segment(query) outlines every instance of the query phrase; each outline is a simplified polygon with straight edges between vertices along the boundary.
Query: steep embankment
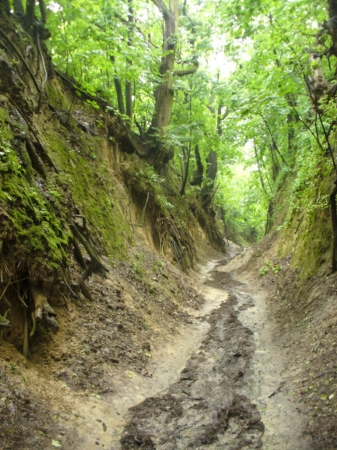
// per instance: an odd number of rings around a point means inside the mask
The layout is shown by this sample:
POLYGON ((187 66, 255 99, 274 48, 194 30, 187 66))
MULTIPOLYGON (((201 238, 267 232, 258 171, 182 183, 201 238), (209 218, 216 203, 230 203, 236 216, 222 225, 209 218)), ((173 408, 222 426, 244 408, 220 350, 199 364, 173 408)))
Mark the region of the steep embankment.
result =
MULTIPOLYGON (((285 392, 300 409, 306 411, 303 418, 304 436, 309 436, 312 440, 309 449, 322 450, 336 449, 337 435, 336 423, 337 399, 336 343, 337 325, 336 302, 337 298, 336 281, 336 274, 332 274, 329 262, 331 255, 331 247, 327 246, 324 252, 313 258, 311 247, 309 260, 305 257, 303 248, 299 246, 300 241, 309 235, 312 239, 319 238, 321 231, 325 230, 325 239, 331 238, 330 223, 323 218, 327 215, 328 204, 324 212, 318 214, 316 226, 312 224, 307 233, 302 237, 293 232, 291 227, 278 233, 272 233, 264 238, 255 248, 238 258, 237 264, 241 266, 240 273, 244 280, 252 285, 258 280, 257 288, 265 292, 266 326, 275 319, 276 323, 270 334, 276 346, 282 349, 286 363, 278 381, 280 390, 285 392), (308 267, 315 271, 315 275, 306 273, 308 267), (285 249, 293 249, 287 253, 285 249)), ((300 212, 305 220, 305 209, 300 212)), ((264 365, 263 370, 268 370, 268 365, 264 365)))
POLYGON ((72 401, 77 396, 93 396, 97 399, 114 388, 110 382, 119 372, 130 378, 133 373, 147 375, 146 365, 154 348, 177 333, 177 327, 189 319, 182 306, 198 306, 203 300, 190 282, 177 267, 188 270, 196 263, 198 250, 210 243, 219 246, 219 235, 211 215, 204 211, 195 196, 180 198, 178 186, 181 182, 173 169, 160 176, 142 159, 137 156, 129 139, 128 128, 105 102, 84 92, 70 80, 54 71, 48 56, 43 50, 41 55, 33 40, 18 23, 1 17, 0 56, 1 81, 0 112, 0 169, 1 179, 0 202, 0 311, 2 346, 0 365, 1 388, 0 419, 1 441, 6 448, 49 448, 61 441, 64 448, 76 448, 76 434, 73 429, 67 431, 65 425, 72 415, 72 401), (44 64, 47 69, 48 80, 43 88, 44 64))

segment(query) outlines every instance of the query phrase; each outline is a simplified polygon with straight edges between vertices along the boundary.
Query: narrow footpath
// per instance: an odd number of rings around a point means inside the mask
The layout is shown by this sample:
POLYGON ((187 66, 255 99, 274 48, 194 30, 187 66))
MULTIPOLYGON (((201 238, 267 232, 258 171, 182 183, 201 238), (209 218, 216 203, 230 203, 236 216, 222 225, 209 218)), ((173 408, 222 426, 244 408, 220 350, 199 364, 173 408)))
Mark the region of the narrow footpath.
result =
POLYGON ((289 356, 277 344, 273 335, 273 324, 269 321, 264 300, 264 294, 252 280, 242 279, 238 262, 229 258, 209 261, 201 272, 204 282, 205 305, 200 311, 190 311, 191 323, 185 326, 177 337, 153 355, 148 377, 134 376, 129 379, 113 380, 118 392, 104 402, 97 402, 93 399, 81 405, 84 416, 95 408, 95 417, 100 417, 100 424, 90 419, 77 430, 83 450, 94 448, 92 438, 96 444, 112 450, 147 449, 168 450, 189 449, 223 449, 310 450, 310 443, 301 436, 305 425, 305 417, 292 398, 286 373, 289 356), (101 429, 96 426, 103 424, 101 429))

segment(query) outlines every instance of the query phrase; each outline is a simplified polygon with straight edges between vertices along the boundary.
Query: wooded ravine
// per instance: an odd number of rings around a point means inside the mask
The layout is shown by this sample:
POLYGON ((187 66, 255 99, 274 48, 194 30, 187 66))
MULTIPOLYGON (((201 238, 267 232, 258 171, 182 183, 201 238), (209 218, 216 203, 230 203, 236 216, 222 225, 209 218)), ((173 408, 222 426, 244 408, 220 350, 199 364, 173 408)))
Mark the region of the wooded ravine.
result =
POLYGON ((329 450, 337 448, 337 203, 337 1, 269 0, 122 0, 100 1, 0 0, 0 449, 156 449, 160 450, 203 449, 329 450))

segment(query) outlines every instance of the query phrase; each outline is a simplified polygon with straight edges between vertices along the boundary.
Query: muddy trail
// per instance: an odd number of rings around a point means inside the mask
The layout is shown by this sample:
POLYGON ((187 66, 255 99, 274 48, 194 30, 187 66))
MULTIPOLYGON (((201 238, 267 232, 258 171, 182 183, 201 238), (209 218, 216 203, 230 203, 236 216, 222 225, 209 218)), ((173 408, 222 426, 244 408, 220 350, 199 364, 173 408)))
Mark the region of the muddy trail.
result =
MULTIPOLYGON (((156 315, 155 320, 163 329, 154 338, 141 341, 142 334, 135 335, 134 344, 137 364, 106 364, 106 349, 116 344, 111 333, 111 316, 107 316, 106 330, 92 320, 96 310, 74 310, 82 324, 91 323, 91 328, 81 327, 84 341, 94 342, 86 354, 79 335, 69 336, 64 343, 68 355, 71 347, 74 356, 62 361, 63 346, 56 347, 56 339, 50 342, 54 349, 51 360, 45 357, 45 366, 28 361, 11 346, 3 342, 2 353, 5 362, 0 371, 2 401, 0 405, 2 424, 0 448, 27 449, 50 449, 60 447, 71 450, 91 450, 98 448, 113 450, 144 449, 148 450, 219 449, 310 450, 316 448, 305 431, 309 418, 303 396, 294 395, 304 376, 295 354, 289 352, 289 335, 282 339, 279 327, 268 305, 267 286, 249 272, 241 271, 249 252, 236 256, 229 251, 229 257, 214 253, 191 279, 167 266, 165 270, 173 287, 174 274, 181 280, 180 289, 187 300, 181 305, 176 326, 171 333, 164 334, 163 328, 167 325, 173 328, 173 321, 166 324, 156 315), (87 369, 89 377, 79 370, 82 366, 87 369), (95 381, 103 386, 90 386, 95 381), (142 355, 147 361, 140 365, 142 355)), ((118 338, 123 349, 128 345, 120 332, 118 338)), ((133 326, 129 315, 125 315, 123 324, 133 326)), ((113 310, 114 322, 124 319, 113 310)), ((169 303, 161 301, 158 310, 168 307, 169 303)), ((66 314, 66 332, 71 318, 66 314)), ((98 306, 103 310, 103 301, 98 306)))
POLYGON ((210 328, 200 347, 194 351, 180 375, 179 380, 158 396, 149 398, 131 410, 130 419, 121 441, 123 449, 149 448, 158 449, 215 448, 261 448, 264 429, 260 414, 255 406, 244 393, 244 387, 251 374, 251 360, 255 347, 250 329, 242 325, 238 318, 239 313, 236 309, 238 301, 234 291, 230 286, 235 285, 227 274, 214 272, 212 279, 205 283, 213 289, 221 290, 224 295, 229 291, 227 299, 207 317, 202 318, 209 323, 210 328))
POLYGON ((113 380, 118 391, 104 402, 91 399, 82 403, 82 418, 77 429, 79 448, 86 450, 101 446, 112 450, 145 449, 171 450, 182 449, 257 449, 284 450, 288 449, 307 450, 313 447, 302 435, 305 425, 305 416, 292 399, 288 380, 282 376, 287 364, 287 356, 273 338, 273 324, 269 323, 265 309, 263 294, 254 283, 241 282, 239 272, 231 270, 230 258, 210 261, 203 269, 205 305, 200 311, 189 310, 191 321, 176 338, 155 354, 149 367, 147 377, 133 376, 126 381, 125 377, 113 380))

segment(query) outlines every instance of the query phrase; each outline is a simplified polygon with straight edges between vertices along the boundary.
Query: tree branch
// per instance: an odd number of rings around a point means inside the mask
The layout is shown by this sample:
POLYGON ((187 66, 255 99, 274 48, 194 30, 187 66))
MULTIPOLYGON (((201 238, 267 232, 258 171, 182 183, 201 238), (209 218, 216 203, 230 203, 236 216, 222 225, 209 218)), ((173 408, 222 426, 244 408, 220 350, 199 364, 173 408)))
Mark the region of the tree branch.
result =
POLYGON ((189 67, 185 69, 177 70, 174 71, 173 74, 180 77, 192 74, 196 72, 199 66, 199 62, 198 64, 197 62, 193 64, 195 65, 189 67))

